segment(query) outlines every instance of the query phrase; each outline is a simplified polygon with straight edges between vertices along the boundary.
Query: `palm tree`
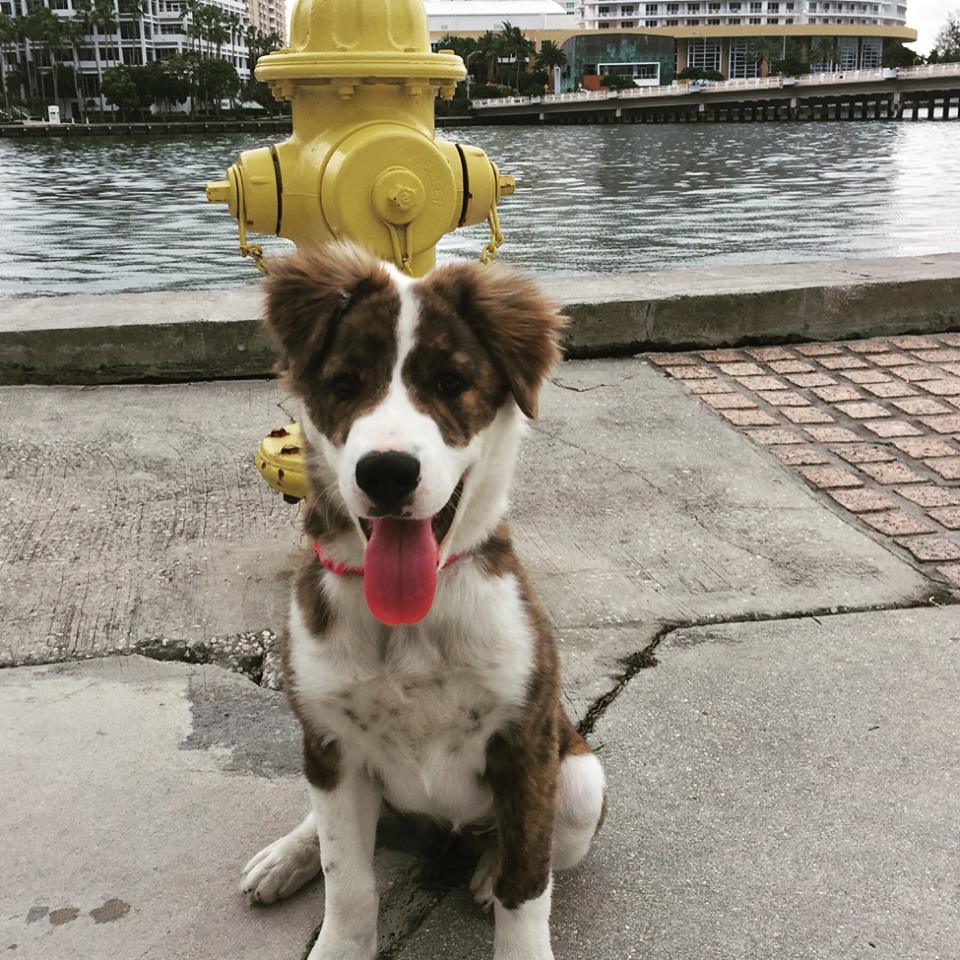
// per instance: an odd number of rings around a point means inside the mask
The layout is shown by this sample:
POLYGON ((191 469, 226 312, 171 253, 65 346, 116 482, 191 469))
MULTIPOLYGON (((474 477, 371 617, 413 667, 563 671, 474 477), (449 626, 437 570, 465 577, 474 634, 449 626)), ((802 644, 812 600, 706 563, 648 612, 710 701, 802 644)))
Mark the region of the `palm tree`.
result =
POLYGON ((9 79, 7 73, 6 49, 8 45, 13 46, 17 38, 17 25, 12 17, 0 12, 0 84, 3 88, 4 104, 5 113, 9 114, 10 110, 9 87, 9 79))
POLYGON ((810 56, 811 63, 817 64, 828 69, 835 67, 839 60, 839 42, 837 37, 818 37, 811 43, 810 56))
POLYGON ((220 59, 223 44, 228 40, 230 33, 225 13, 219 8, 211 4, 205 4, 204 12, 206 23, 207 40, 216 46, 216 58, 220 59))
POLYGON ((521 28, 513 26, 509 21, 503 21, 501 32, 499 36, 504 54, 514 57, 516 61, 516 87, 519 88, 519 80, 521 69, 527 62, 532 51, 532 43, 526 37, 521 28))
POLYGON ((769 66, 775 55, 779 56, 782 50, 776 39, 771 37, 758 37, 750 41, 750 50, 754 60, 758 65, 758 73, 762 76, 769 74, 769 66))
POLYGON ((551 89, 554 82, 554 71, 558 68, 565 68, 568 64, 568 59, 562 48, 552 41, 546 40, 541 45, 534 62, 537 69, 546 73, 550 79, 548 89, 551 89))
POLYGON ((477 48, 481 61, 487 66, 487 73, 486 80, 488 84, 493 82, 498 58, 501 51, 501 39, 489 29, 480 38, 477 42, 477 48))
POLYGON ((62 28, 63 40, 70 49, 73 63, 73 70, 74 90, 80 112, 81 122, 86 122, 86 112, 85 99, 81 92, 79 79, 80 73, 80 64, 78 47, 87 34, 87 27, 85 23, 77 14, 76 9, 74 15, 63 21, 62 28))
POLYGON ((567 66, 568 62, 568 58, 562 48, 557 45, 554 41, 547 40, 542 43, 535 59, 535 66, 541 70, 551 70, 557 67, 561 68, 567 66))
MULTIPOLYGON (((29 5, 26 21, 26 32, 35 49, 41 51, 49 62, 53 91, 54 101, 59 104, 59 94, 56 61, 59 48, 62 42, 62 34, 61 19, 48 8, 37 3, 29 5)), ((43 83, 43 72, 37 71, 40 81, 40 94, 45 98, 43 83)), ((41 68, 43 65, 43 57, 41 57, 41 68)))
POLYGON ((228 44, 231 48, 230 58, 233 63, 233 51, 237 44, 237 37, 242 36, 243 28, 243 18, 239 13, 231 12, 224 15, 225 26, 228 32, 228 44))

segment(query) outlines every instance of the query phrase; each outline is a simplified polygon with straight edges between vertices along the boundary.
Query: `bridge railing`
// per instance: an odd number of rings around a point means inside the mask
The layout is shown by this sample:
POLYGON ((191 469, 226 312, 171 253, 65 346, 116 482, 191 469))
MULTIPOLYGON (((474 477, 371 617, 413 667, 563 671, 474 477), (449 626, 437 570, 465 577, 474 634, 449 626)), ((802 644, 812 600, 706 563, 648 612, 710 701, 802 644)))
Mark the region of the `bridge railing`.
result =
MULTIPOLYGON (((783 77, 729 79, 725 81, 712 81, 702 85, 696 83, 688 84, 675 83, 668 86, 651 86, 605 91, 581 91, 532 97, 506 97, 470 101, 472 109, 509 105, 523 105, 616 100, 630 100, 670 96, 682 96, 694 93, 721 93, 728 90, 741 91, 771 89, 785 86, 783 77)), ((960 76, 960 62, 896 69, 896 77, 891 77, 889 70, 877 69, 808 74, 789 79, 797 86, 814 86, 851 84, 899 79, 920 79, 944 76, 960 76)))

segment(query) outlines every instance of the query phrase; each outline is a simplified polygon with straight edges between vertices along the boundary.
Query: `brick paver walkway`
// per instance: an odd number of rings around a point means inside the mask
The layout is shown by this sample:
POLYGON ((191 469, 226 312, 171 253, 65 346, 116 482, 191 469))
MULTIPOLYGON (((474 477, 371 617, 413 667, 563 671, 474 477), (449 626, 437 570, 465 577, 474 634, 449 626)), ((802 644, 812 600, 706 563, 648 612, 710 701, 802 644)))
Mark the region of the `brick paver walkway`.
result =
POLYGON ((871 531, 887 537, 930 576, 960 586, 960 333, 839 342, 646 355, 646 359, 677 380, 720 416, 796 471, 812 486, 871 531))

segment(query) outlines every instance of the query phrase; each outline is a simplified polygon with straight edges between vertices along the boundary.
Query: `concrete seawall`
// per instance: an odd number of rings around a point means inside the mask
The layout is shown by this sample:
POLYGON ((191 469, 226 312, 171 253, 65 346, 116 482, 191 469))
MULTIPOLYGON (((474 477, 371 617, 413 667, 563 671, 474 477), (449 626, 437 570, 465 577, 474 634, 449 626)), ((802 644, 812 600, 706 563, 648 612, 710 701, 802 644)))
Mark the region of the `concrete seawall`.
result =
MULTIPOLYGON (((960 252, 916 257, 676 270, 626 275, 590 275, 544 279, 544 284, 570 318, 565 347, 569 357, 619 356, 649 350, 826 340, 960 329, 960 252)), ((262 302, 258 289, 252 287, 212 290, 0 300, 0 384, 85 384, 148 381, 183 381, 266 376, 271 373, 275 354, 259 323, 262 302)))

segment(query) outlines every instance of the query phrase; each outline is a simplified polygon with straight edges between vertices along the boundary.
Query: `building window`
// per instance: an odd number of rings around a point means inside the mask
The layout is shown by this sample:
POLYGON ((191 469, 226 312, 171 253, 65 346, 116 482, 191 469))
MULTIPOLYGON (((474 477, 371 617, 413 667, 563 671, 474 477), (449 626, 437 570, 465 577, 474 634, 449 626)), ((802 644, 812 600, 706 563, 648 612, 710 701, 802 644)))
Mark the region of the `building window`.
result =
POLYGON ((767 25, 774 24, 779 24, 780 20, 778 17, 768 17, 766 21, 767 25))
POLYGON ((668 19, 664 22, 666 27, 677 26, 679 25, 679 21, 675 19, 668 19))
POLYGON ((634 21, 627 20, 621 23, 621 27, 624 29, 631 29, 635 27, 634 21))
POLYGON ((687 62, 688 67, 710 70, 719 70, 721 63, 721 44, 719 40, 705 39, 692 39, 688 41, 687 62))
POLYGON ((741 22, 741 18, 737 17, 738 18, 728 18, 727 23, 730 25, 739 25, 741 22))
POLYGON ((634 16, 635 12, 635 5, 625 5, 621 7, 621 16, 634 16))
POLYGON ((769 2, 767 6, 767 13, 772 14, 779 13, 779 2, 769 2))
POLYGON ((707 8, 709 13, 721 13, 721 3, 712 2, 707 4, 707 8))
POLYGON ((700 13, 700 3, 695 3, 687 2, 687 13, 700 13))
POLYGON ((646 15, 656 15, 659 11, 659 4, 655 3, 646 3, 646 15))
POLYGON ((599 6, 597 12, 599 16, 607 16, 610 14, 610 10, 609 6, 599 6))
POLYGON ((730 40, 729 77, 738 79, 755 78, 759 75, 759 65, 756 55, 753 51, 749 40, 743 38, 730 40))
POLYGON ((658 22, 655 18, 650 20, 646 21, 646 26, 651 27, 656 27, 658 26, 658 22))
POLYGON ((603 21, 598 24, 598 28, 601 29, 607 29, 610 27, 610 23, 607 21, 603 21))
POLYGON ((699 19, 693 18, 695 19, 687 19, 685 25, 688 26, 698 26, 700 23, 699 19))
POLYGON ((742 5, 740 2, 731 2, 729 5, 729 11, 732 13, 736 13, 740 12, 742 5))
POLYGON ((749 11, 751 13, 761 13, 763 8, 762 2, 750 2, 749 11))
POLYGON ((720 18, 709 18, 704 22, 708 25, 720 25, 721 23, 720 18))
POLYGON ((762 18, 758 17, 751 17, 748 21, 749 24, 754 25, 760 25, 762 22, 762 18))
POLYGON ((867 70, 880 68, 882 64, 883 41, 878 38, 863 38, 861 41, 861 69, 867 70))
POLYGON ((857 69, 859 64, 859 42, 857 38, 851 37, 844 37, 839 39, 839 45, 840 57, 838 67, 841 72, 852 71, 857 69))
POLYGON ((666 8, 667 14, 679 14, 679 3, 667 3, 666 8))

